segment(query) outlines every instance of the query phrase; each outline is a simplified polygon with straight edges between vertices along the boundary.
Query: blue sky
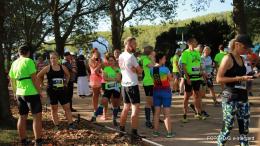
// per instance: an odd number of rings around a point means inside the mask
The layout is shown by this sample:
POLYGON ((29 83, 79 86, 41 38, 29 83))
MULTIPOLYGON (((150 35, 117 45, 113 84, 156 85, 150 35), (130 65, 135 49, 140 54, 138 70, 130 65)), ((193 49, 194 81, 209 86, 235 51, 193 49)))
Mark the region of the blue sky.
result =
MULTIPOLYGON (((177 8, 177 16, 173 19, 179 20, 183 20, 196 17, 199 16, 205 15, 211 13, 216 13, 224 11, 231 11, 233 10, 233 6, 230 4, 234 1, 232 0, 225 0, 225 3, 221 3, 220 0, 212 0, 209 7, 206 7, 207 11, 193 12, 190 5, 194 0, 186 0, 186 4, 183 6, 182 4, 179 4, 179 8, 177 8)), ((107 31, 111 29, 111 24, 108 20, 107 22, 101 22, 99 28, 98 26, 98 31, 107 31)), ((151 23, 149 21, 145 21, 139 24, 147 25, 151 25, 151 23)), ((156 24, 160 24, 160 19, 156 19, 155 22, 156 24)), ((126 23, 126 27, 128 27, 130 23, 126 23)), ((181 3, 180 0, 178 1, 181 3)))

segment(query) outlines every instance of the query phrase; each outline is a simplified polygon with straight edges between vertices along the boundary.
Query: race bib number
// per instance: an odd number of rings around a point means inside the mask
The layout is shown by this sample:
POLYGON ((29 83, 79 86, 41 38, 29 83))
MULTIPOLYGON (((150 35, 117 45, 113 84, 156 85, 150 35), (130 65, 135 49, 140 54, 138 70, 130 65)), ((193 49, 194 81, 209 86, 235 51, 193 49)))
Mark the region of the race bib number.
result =
POLYGON ((107 83, 107 87, 109 91, 110 90, 115 89, 116 85, 116 82, 109 82, 111 83, 107 83))
POLYGON ((193 74, 197 74, 200 73, 200 66, 193 66, 192 68, 192 72, 193 74))
POLYGON ((243 89, 246 90, 246 82, 244 81, 236 81, 235 84, 235 88, 239 89, 243 89))
POLYGON ((61 78, 54 78, 52 79, 53 85, 54 86, 63 86, 63 79, 61 78))

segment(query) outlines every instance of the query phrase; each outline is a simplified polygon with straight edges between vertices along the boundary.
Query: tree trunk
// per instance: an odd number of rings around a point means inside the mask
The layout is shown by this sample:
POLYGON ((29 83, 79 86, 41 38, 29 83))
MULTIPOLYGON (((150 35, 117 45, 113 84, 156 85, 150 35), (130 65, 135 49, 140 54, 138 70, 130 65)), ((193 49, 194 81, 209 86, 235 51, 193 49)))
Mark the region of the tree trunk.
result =
POLYGON ((4 84, 0 85, 0 122, 2 123, 4 123, 0 125, 6 124, 14 126, 15 124, 15 119, 14 119, 10 110, 10 103, 9 99, 10 99, 9 95, 8 84, 8 80, 4 70, 4 62, 3 50, 2 46, 3 42, 4 26, 3 28, 4 16, 5 12, 4 11, 4 0, 0 0, 0 81, 4 84))
POLYGON ((115 4, 115 0, 111 0, 109 1, 110 3, 110 9, 109 7, 110 11, 111 24, 112 32, 112 44, 113 50, 117 49, 121 50, 121 41, 120 34, 121 28, 120 30, 121 25, 120 16, 120 12, 117 13, 116 5, 115 4))
POLYGON ((233 17, 235 30, 236 36, 237 36, 241 34, 247 34, 246 21, 244 11, 244 0, 233 0, 233 17))
POLYGON ((56 51, 60 57, 61 56, 63 58, 65 43, 65 42, 60 36, 59 38, 55 37, 56 47, 56 51))

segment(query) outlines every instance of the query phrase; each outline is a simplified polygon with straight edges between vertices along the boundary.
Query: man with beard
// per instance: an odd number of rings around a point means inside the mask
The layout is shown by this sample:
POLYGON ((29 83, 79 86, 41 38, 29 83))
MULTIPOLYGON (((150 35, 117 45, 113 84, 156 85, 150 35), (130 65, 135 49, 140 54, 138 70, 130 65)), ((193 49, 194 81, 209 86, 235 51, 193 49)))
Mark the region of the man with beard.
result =
MULTIPOLYGON (((138 77, 137 73, 141 73, 143 72, 141 68, 136 60, 135 56, 131 53, 136 53, 136 46, 137 48, 136 39, 133 37, 127 37, 124 41, 125 48, 125 52, 122 53, 119 57, 119 66, 121 70, 122 76, 122 83, 121 81, 122 88, 122 92, 124 102, 124 106, 123 110, 121 114, 120 123, 120 129, 121 131, 125 131, 125 124, 127 119, 127 115, 131 105, 132 105, 131 125, 132 127, 132 134, 139 136, 137 133, 137 129, 138 123, 139 112, 140 96, 138 84, 138 77)), ((140 140, 139 138, 135 137, 133 138, 136 140, 140 140)), ((122 133, 119 135, 124 136, 122 133)))

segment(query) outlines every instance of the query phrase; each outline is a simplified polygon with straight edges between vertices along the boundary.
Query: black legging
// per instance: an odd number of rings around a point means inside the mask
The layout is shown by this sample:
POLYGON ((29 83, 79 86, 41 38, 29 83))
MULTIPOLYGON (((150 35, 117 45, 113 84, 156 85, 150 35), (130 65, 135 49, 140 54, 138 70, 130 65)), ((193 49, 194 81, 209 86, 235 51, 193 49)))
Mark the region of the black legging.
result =
POLYGON ((72 110, 72 102, 73 94, 73 90, 74 82, 73 81, 69 81, 68 86, 68 94, 70 101, 70 107, 72 110))

